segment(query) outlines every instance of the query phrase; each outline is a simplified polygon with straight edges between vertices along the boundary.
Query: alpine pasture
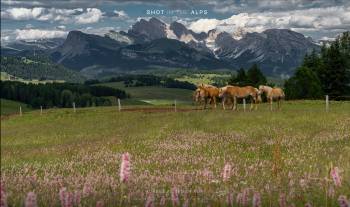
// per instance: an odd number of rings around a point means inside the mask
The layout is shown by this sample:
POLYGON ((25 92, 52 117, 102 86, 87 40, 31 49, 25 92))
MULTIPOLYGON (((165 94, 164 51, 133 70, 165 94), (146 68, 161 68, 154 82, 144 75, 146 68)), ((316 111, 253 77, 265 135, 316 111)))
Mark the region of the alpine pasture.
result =
POLYGON ((193 110, 194 106, 180 106, 189 110, 174 112, 170 106, 168 111, 147 110, 119 111, 115 106, 77 109, 75 114, 72 109, 55 109, 45 110, 41 116, 39 111, 26 112, 21 116, 11 116, 1 121, 1 203, 6 202, 7 206, 21 206, 34 200, 40 206, 244 206, 336 206, 348 202, 344 196, 350 197, 350 102, 330 102, 329 112, 325 112, 325 101, 285 101, 282 106, 282 110, 270 111, 268 104, 260 104, 258 110, 243 112, 242 105, 238 106, 238 111, 217 109, 193 110))

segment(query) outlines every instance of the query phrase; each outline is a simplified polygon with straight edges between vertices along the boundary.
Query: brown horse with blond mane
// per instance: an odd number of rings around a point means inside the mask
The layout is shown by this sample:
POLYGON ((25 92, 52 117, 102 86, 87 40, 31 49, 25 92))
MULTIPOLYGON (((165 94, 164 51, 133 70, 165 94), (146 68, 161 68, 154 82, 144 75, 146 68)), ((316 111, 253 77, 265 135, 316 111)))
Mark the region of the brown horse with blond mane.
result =
POLYGON ((281 100, 285 98, 285 96, 284 92, 281 88, 275 87, 273 88, 268 86, 262 85, 260 85, 259 88, 260 93, 265 93, 269 103, 270 103, 270 109, 272 112, 272 104, 273 100, 277 100, 278 108, 279 110, 281 106, 281 100))
POLYGON ((226 99, 233 99, 232 111, 237 109, 237 98, 243 99, 246 98, 250 98, 251 105, 250 110, 254 109, 253 103, 255 106, 255 110, 257 110, 257 104, 259 103, 261 99, 260 94, 258 89, 251 86, 240 87, 230 85, 220 88, 219 93, 219 97, 222 98, 222 104, 224 111, 225 109, 225 105, 226 99))
POLYGON ((219 95, 219 90, 217 87, 207 84, 200 84, 197 89, 195 93, 195 99, 197 102, 202 101, 204 101, 204 109, 206 109, 206 104, 207 106, 208 100, 213 106, 213 108, 216 108, 216 104, 217 98, 219 95))

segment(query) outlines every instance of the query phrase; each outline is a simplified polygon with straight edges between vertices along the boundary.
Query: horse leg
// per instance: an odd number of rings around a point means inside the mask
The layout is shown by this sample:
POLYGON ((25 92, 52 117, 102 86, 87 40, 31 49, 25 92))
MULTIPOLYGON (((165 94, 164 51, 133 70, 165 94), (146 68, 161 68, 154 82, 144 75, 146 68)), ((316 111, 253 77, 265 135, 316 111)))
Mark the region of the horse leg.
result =
POLYGON ((226 98, 224 96, 222 99, 222 105, 224 111, 225 109, 225 102, 226 98))
POLYGON ((280 110, 280 103, 281 99, 279 97, 278 99, 278 110, 280 110))
POLYGON ((272 97, 269 98, 270 104, 270 111, 274 110, 272 108, 272 101, 273 103, 272 97))
POLYGON ((237 110, 237 98, 238 97, 234 96, 234 100, 233 103, 234 101, 233 106, 233 110, 237 110))
POLYGON ((252 111, 253 107, 253 97, 250 97, 250 103, 251 101, 250 106, 250 111, 252 111))
POLYGON ((214 108, 216 109, 217 108, 216 101, 216 97, 213 97, 214 108))
POLYGON ((207 109, 206 108, 207 102, 207 98, 204 98, 204 106, 203 110, 207 109))

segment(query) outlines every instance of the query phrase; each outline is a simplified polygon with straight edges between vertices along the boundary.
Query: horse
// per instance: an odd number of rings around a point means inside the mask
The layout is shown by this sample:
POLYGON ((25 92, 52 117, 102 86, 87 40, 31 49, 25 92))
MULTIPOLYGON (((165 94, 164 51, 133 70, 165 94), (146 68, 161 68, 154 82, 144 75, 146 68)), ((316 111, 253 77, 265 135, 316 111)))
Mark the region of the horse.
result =
POLYGON ((193 96, 193 98, 192 96, 194 102, 200 105, 204 102, 205 98, 205 93, 206 95, 205 91, 198 88, 194 91, 193 96))
POLYGON ((272 112, 272 104, 273 100, 277 100, 278 108, 279 110, 280 108, 281 100, 285 98, 285 96, 284 92, 281 88, 275 87, 273 88, 268 86, 262 85, 260 85, 259 88, 260 93, 265 93, 268 101, 270 104, 270 109, 272 112))
POLYGON ((237 98, 250 98, 251 104, 250 111, 254 108, 257 110, 257 104, 261 101, 261 97, 258 89, 251 86, 240 87, 236 86, 229 85, 224 87, 220 88, 219 93, 219 97, 222 98, 222 104, 224 111, 225 109, 225 102, 227 98, 233 100, 232 110, 236 110, 237 108, 237 98), (254 104, 256 106, 253 106, 253 102, 254 104))
POLYGON ((199 99, 200 97, 203 101, 204 99, 204 109, 206 109, 206 105, 207 105, 209 99, 209 105, 210 103, 214 105, 214 108, 216 108, 216 100, 219 94, 219 90, 217 87, 207 84, 200 84, 197 89, 196 92, 199 88, 199 92, 197 92, 198 96, 199 99))

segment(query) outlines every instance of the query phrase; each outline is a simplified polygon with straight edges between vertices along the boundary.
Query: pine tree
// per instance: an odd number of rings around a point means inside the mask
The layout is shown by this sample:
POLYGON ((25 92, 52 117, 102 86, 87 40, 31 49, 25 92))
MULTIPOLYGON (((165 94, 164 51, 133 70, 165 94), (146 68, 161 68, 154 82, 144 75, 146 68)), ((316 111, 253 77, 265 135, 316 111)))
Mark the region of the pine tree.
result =
POLYGON ((298 68, 294 76, 288 80, 287 80, 285 84, 285 88, 286 98, 289 99, 316 99, 322 97, 323 93, 322 90, 321 83, 315 72, 313 72, 310 68, 303 66, 299 68, 298 68))
POLYGON ((254 64, 247 72, 247 80, 248 84, 255 87, 259 87, 259 85, 266 85, 267 83, 267 82, 266 78, 258 67, 257 64, 254 64))
POLYGON ((232 76, 230 80, 229 79, 229 83, 230 85, 245 86, 248 84, 248 79, 245 71, 244 68, 240 68, 237 72, 237 75, 236 76, 232 76))

